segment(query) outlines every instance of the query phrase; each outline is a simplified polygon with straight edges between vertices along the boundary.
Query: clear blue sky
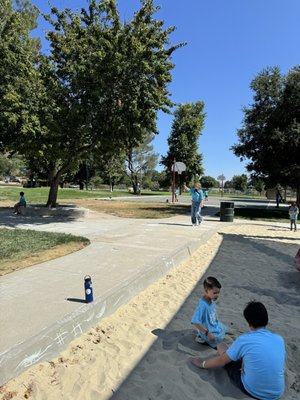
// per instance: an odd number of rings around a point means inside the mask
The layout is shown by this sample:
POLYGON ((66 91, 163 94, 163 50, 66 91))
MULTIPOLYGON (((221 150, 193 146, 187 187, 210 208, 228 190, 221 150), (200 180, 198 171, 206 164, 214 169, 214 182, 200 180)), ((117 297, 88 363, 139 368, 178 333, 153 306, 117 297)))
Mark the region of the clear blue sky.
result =
MULTIPOLYGON (((248 86, 252 79, 264 68, 270 66, 279 66, 284 75, 290 68, 299 64, 300 14, 300 0, 155 0, 155 4, 162 7, 156 18, 164 19, 166 27, 173 26, 177 28, 170 38, 173 44, 186 41, 188 45, 174 52, 172 61, 176 64, 173 73, 173 81, 170 86, 171 98, 174 103, 204 101, 206 114, 205 126, 199 141, 199 149, 203 156, 205 175, 216 177, 223 173, 228 181, 233 176, 246 172, 244 166, 229 148, 237 141, 236 130, 242 125, 242 107, 252 103, 252 94, 248 86)), ((159 133, 154 142, 155 151, 163 156, 168 150, 167 139, 171 131, 172 115, 159 114, 158 125, 159 133)), ((119 10, 122 18, 129 20, 132 16, 134 11, 140 7, 140 0, 118 0, 119 10)), ((61 9, 68 7, 74 9, 86 6, 87 0, 50 0, 52 4, 61 9)), ((49 8, 46 0, 30 0, 45 13, 49 8)), ((41 28, 44 23, 41 19, 41 28)))

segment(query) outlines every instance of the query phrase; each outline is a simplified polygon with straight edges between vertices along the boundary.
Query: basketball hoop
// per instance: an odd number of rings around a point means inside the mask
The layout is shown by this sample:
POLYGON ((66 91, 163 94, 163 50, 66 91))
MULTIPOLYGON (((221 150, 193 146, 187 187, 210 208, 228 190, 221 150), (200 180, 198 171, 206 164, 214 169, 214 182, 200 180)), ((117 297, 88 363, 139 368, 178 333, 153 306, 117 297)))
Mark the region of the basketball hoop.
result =
POLYGON ((174 171, 177 172, 180 176, 186 169, 186 165, 182 162, 175 162, 172 166, 172 171, 176 170, 174 171))

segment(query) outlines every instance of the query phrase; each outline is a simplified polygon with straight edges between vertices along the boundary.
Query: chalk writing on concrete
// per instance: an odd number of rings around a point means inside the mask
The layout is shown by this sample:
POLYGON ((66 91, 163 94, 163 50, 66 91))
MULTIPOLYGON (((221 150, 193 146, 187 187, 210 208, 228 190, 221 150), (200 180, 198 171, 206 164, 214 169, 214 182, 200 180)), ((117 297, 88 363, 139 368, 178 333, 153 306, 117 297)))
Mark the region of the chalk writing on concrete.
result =
POLYGON ((48 349, 52 347, 52 343, 51 345, 49 345, 43 350, 41 349, 32 354, 28 356, 19 363, 15 369, 16 370, 20 369, 25 368, 32 365, 37 362, 42 358, 44 357, 48 349))
POLYGON ((57 333, 55 338, 54 339, 57 343, 57 344, 61 345, 65 343, 65 336, 68 335, 68 331, 63 331, 65 332, 59 332, 57 333))
POLYGON ((83 334, 82 327, 81 329, 81 325, 79 322, 78 324, 74 326, 73 324, 73 328, 72 332, 74 336, 75 337, 79 335, 83 334))

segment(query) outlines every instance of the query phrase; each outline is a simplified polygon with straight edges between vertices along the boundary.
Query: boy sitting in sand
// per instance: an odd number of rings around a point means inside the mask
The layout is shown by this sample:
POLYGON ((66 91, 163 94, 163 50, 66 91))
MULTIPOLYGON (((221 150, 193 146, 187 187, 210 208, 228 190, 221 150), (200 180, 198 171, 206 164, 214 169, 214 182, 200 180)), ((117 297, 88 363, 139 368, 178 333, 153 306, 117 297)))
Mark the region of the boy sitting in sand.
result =
POLYGON ((216 307, 214 303, 218 298, 221 290, 221 285, 217 279, 213 277, 208 277, 203 281, 204 292, 204 296, 200 300, 192 318, 192 323, 198 331, 198 335, 195 340, 199 343, 208 343, 211 347, 216 348, 218 342, 222 341, 227 331, 227 327, 223 324, 219 322, 217 316, 216 307))
POLYGON ((199 368, 208 369, 218 367, 224 367, 233 383, 242 391, 251 397, 262 400, 277 400, 284 394, 284 378, 285 348, 284 340, 281 336, 266 329, 268 322, 268 314, 264 305, 259 302, 253 301, 248 303, 244 311, 244 316, 249 326, 250 332, 241 335, 228 347, 224 342, 218 343, 217 347, 219 355, 208 360, 201 360, 198 358, 191 358, 190 361, 193 365, 199 368))

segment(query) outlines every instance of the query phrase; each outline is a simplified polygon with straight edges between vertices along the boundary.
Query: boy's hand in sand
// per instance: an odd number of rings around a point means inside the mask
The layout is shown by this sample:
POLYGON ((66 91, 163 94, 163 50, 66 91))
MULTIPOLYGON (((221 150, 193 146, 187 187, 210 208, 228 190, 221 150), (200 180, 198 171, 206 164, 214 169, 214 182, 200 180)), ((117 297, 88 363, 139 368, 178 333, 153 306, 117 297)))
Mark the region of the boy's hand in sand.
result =
POLYGON ((205 369, 205 361, 198 358, 194 358, 192 357, 190 358, 189 359, 190 363, 196 367, 201 369, 205 369))

